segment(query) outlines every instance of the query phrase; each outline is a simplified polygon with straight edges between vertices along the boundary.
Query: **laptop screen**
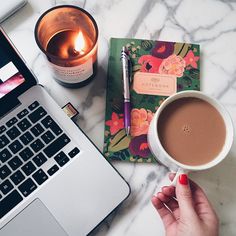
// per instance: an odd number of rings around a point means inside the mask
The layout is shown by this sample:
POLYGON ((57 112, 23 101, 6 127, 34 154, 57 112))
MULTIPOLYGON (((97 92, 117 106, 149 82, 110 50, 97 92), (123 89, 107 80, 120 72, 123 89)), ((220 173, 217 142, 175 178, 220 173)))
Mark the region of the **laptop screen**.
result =
POLYGON ((23 76, 18 70, 15 65, 12 61, 8 54, 6 53, 2 47, 0 47, 0 99, 7 94, 17 87, 21 84, 25 82, 25 80, 23 76))
MULTIPOLYGON (((2 29, 0 27, 0 105, 1 109, 0 110, 0 117, 4 115, 18 104, 19 104, 18 97, 31 87, 37 84, 36 79, 32 73, 26 65, 22 58, 14 47, 13 45, 2 29)), ((18 40, 23 40, 19 38, 18 40)))

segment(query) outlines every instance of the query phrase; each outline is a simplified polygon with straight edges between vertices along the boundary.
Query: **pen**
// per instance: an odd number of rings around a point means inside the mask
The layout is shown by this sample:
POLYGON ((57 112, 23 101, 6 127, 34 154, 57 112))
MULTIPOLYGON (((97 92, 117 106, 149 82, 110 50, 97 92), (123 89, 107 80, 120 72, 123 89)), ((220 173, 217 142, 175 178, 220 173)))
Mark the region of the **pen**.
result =
POLYGON ((124 102, 124 123, 126 134, 129 135, 131 126, 131 121, 130 104, 130 87, 129 89, 131 72, 130 69, 130 60, 126 47, 122 47, 121 56, 122 67, 123 81, 124 102))

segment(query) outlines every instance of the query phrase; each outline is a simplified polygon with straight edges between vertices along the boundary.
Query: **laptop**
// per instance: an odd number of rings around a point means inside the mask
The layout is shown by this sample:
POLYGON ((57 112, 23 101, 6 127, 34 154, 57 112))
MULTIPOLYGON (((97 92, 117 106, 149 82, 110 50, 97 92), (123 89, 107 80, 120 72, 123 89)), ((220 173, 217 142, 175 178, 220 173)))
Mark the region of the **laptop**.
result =
POLYGON ((129 196, 130 189, 128 184, 85 135, 67 116, 50 96, 43 87, 37 83, 36 79, 4 32, 0 28, 0 150, 0 236, 13 236, 17 235, 24 236, 75 236, 86 235, 90 232, 107 216, 129 196))
POLYGON ((9 1, 5 1, 2 5, 0 9, 0 23, 1 23, 6 20, 6 19, 12 15, 24 6, 26 5, 27 1, 28 0, 7 0, 9 1))

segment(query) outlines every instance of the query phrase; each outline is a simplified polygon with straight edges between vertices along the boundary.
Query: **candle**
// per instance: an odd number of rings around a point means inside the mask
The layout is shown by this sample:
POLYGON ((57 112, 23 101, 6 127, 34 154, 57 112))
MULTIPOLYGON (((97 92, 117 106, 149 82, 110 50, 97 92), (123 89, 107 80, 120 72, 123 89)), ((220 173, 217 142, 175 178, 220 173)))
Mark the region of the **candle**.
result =
POLYGON ((89 37, 80 31, 79 32, 71 30, 66 30, 58 33, 51 38, 47 45, 46 51, 51 54, 59 57, 64 59, 75 58, 79 56, 81 57, 86 53, 87 53, 92 46, 92 42, 89 37))
POLYGON ((92 16, 84 10, 80 8, 72 6, 59 6, 54 8, 50 9, 41 16, 38 21, 35 28, 35 36, 37 44, 47 57, 55 79, 61 84, 68 87, 80 87, 89 83, 94 77, 96 73, 97 63, 97 45, 98 31, 96 23, 92 16))

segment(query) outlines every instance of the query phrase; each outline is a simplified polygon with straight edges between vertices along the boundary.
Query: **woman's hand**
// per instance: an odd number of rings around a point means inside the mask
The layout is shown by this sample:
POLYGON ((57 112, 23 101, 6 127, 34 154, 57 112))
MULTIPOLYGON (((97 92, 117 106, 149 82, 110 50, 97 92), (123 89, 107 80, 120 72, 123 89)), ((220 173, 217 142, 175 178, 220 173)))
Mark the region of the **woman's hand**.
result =
MULTIPOLYGON (((172 186, 166 186, 162 188, 162 192, 158 192, 157 196, 153 196, 152 201, 153 204, 160 216, 163 222, 166 232, 166 236, 214 236, 218 235, 219 228, 219 224, 217 216, 206 196, 202 189, 195 183, 193 181, 189 181, 186 173, 179 176, 176 187, 172 186)), ((175 174, 170 174, 170 180, 173 180, 175 174)))

